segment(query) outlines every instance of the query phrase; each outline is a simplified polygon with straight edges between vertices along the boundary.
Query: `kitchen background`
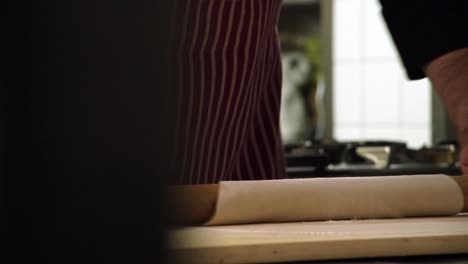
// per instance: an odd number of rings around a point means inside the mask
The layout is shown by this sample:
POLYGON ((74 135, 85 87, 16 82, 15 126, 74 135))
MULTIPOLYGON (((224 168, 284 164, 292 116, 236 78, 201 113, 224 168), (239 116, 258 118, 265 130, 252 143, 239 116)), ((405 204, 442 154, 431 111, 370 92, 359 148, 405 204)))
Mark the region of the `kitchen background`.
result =
POLYGON ((285 143, 301 143, 307 140, 325 140, 334 139, 339 141, 358 140, 389 140, 405 142, 409 147, 417 148, 453 138, 452 129, 445 113, 437 97, 433 94, 428 80, 409 81, 401 64, 396 50, 380 12, 379 0, 284 0, 279 23, 279 27, 282 49, 283 73, 283 89, 281 119, 282 136, 285 143))

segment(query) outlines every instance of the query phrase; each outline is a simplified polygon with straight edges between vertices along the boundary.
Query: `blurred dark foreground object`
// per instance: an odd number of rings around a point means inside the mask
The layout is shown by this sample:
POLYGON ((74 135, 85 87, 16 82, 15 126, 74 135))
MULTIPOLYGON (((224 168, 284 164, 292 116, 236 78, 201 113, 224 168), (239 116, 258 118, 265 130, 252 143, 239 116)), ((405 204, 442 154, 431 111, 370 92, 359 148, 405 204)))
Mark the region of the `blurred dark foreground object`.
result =
POLYGON ((9 248, 0 255, 8 260, 1 263, 82 263, 161 263, 165 220, 162 193, 163 176, 168 172, 165 167, 171 126, 170 99, 165 84, 167 63, 165 50, 168 21, 163 1, 126 2, 81 0, 77 1, 13 1, 8 8, 8 51, 3 53, 7 59, 1 62, 6 78, 2 84, 1 115, 2 188, 6 188, 1 213, 7 216, 7 225, 2 225, 9 248))

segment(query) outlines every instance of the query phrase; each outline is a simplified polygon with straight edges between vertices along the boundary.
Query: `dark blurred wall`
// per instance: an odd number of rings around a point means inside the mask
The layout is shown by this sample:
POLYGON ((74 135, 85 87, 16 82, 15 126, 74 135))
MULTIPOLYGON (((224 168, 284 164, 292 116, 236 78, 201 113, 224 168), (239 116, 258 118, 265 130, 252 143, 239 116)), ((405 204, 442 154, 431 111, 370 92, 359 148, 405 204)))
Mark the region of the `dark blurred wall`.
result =
POLYGON ((164 200, 161 193, 163 178, 166 174, 167 152, 171 143, 171 102, 166 81, 166 71, 170 62, 166 51, 169 19, 165 1, 74 1, 13 1, 8 8, 7 26, 8 36, 7 59, 3 61, 1 102, 3 111, 1 126, 3 140, 0 144, 2 151, 2 181, 6 187, 3 211, 7 216, 7 229, 10 249, 3 257, 13 257, 7 263, 51 262, 68 263, 159 263, 162 256, 164 213, 164 200))

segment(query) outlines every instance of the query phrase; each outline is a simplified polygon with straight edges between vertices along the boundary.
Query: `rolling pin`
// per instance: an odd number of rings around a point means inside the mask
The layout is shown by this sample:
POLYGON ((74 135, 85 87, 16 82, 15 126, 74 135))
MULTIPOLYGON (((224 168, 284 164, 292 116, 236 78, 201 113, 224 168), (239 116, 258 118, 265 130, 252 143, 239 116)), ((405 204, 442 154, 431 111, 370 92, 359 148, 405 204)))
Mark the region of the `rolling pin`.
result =
MULTIPOLYGON (((216 209, 220 193, 220 184, 202 184, 200 185, 177 185, 168 187, 169 200, 171 204, 170 221, 176 225, 195 225, 205 223, 212 217, 216 209)), ((468 212, 468 176, 454 176, 438 175, 451 178, 459 187, 461 191, 461 197, 459 194, 459 200, 461 200, 462 207, 460 211, 455 213, 468 212)), ((428 178, 423 178, 431 175, 418 175, 414 176, 386 176, 364 177, 353 178, 352 180, 358 184, 371 180, 377 182, 393 180, 392 177, 406 177, 405 179, 417 180, 422 183, 426 182, 428 178)), ((332 186, 346 178, 331 178, 332 186)), ((412 192, 416 191, 423 193, 425 192, 423 183, 418 189, 413 189, 412 192)), ((329 193, 323 196, 318 199, 327 199, 329 193)), ((349 219, 353 219, 353 215, 349 215, 349 219)), ((353 191, 351 187, 348 192, 352 193, 353 191)), ((412 203, 412 201, 406 201, 405 203, 412 203)), ((315 178, 303 180, 315 180, 315 178)), ((419 216, 417 213, 412 216, 419 216)), ((327 219, 330 220, 339 220, 337 219, 327 219)), ((373 187, 367 187, 369 190, 373 187)), ((342 216, 338 219, 344 219, 342 216)), ((404 189, 405 185, 400 188, 404 189)), ((252 194, 254 198, 256 194, 252 194)), ((434 199, 438 199, 436 196, 434 199)), ((327 204, 326 200, 324 203, 327 204)))

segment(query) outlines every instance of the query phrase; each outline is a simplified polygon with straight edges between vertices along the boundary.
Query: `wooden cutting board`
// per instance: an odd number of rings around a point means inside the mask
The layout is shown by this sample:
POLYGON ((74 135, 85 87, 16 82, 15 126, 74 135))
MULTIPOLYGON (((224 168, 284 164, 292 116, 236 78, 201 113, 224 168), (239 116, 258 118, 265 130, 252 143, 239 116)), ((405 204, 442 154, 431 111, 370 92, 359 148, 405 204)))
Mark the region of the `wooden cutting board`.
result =
POLYGON ((352 258, 441 254, 468 253, 468 214, 461 214, 453 217, 434 217, 391 219, 302 222, 290 223, 260 224, 221 226, 200 226, 175 229, 169 232, 169 251, 176 263, 255 263, 352 258))

